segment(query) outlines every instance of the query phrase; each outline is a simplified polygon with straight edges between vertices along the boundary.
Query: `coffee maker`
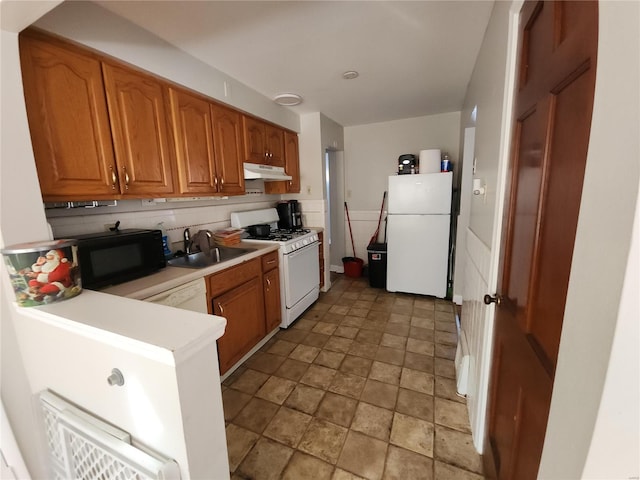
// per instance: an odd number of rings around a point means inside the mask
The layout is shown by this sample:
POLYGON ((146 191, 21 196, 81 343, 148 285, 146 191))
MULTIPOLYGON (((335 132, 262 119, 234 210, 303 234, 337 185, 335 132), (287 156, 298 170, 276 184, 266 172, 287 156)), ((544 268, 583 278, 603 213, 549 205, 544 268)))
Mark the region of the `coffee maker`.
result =
POLYGON ((298 230, 302 229, 302 225, 301 210, 299 202, 296 200, 291 200, 287 201, 284 201, 277 204, 277 211, 279 216, 278 227, 279 229, 290 230, 298 230))

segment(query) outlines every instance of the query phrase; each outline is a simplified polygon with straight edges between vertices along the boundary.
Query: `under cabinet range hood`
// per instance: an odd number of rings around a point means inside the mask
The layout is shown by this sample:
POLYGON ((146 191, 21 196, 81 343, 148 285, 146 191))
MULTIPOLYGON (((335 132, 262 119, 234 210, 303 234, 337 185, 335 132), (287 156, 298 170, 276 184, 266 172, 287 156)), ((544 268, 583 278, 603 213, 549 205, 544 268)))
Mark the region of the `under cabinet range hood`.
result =
POLYGON ((281 167, 250 163, 244 162, 244 176, 245 180, 261 179, 265 181, 277 181, 290 180, 293 178, 286 174, 283 167, 281 167))

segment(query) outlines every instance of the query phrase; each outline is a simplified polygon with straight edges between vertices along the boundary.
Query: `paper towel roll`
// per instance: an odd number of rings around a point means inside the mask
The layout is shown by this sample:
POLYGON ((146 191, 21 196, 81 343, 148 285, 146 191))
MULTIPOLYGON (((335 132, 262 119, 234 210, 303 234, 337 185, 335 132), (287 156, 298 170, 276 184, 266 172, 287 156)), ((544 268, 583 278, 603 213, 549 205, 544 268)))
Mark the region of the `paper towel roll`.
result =
POLYGON ((419 173, 439 173, 441 170, 441 149, 429 149, 427 150, 421 150, 419 154, 419 173))

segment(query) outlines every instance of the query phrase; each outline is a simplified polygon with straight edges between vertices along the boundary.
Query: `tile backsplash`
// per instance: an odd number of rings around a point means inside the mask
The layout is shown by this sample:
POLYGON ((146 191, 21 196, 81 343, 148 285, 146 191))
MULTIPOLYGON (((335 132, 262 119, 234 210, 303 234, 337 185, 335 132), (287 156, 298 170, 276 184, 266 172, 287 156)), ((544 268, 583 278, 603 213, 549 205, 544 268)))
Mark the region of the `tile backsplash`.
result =
MULTIPOLYGON (((265 196, 258 198, 242 198, 238 201, 218 201, 213 204, 209 201, 192 202, 188 205, 183 202, 170 202, 156 204, 150 207, 141 207, 141 201, 124 201, 113 207, 101 207, 88 209, 64 210, 47 210, 47 220, 51 226, 55 238, 72 238, 76 235, 107 231, 107 226, 120 222, 119 229, 135 228, 154 229, 161 222, 171 244, 182 242, 184 228, 190 228, 192 234, 205 229, 213 231, 230 226, 230 214, 234 212, 274 207, 279 200, 278 196, 265 196)), ((318 201, 301 201, 304 226, 324 226, 324 201, 318 201)))
POLYGON ((159 228, 157 224, 161 223, 169 238, 170 243, 182 241, 183 230, 189 227, 193 233, 203 229, 216 230, 230 226, 230 214, 235 211, 240 211, 273 207, 276 201, 260 201, 250 203, 193 206, 187 207, 175 206, 171 203, 164 204, 169 208, 156 209, 145 211, 117 211, 111 207, 99 207, 99 209, 90 209, 86 214, 60 215, 47 212, 47 219, 52 228, 54 237, 58 238, 67 237, 72 238, 76 235, 106 231, 106 226, 120 222, 119 229, 134 228, 143 228, 150 229, 159 228))

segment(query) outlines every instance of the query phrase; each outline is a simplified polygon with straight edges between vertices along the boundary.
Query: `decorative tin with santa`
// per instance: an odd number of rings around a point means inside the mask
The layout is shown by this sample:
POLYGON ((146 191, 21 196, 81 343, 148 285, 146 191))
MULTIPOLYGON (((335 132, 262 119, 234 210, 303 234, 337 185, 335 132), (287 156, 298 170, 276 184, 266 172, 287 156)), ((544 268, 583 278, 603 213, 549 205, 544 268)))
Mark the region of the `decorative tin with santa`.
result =
POLYGON ((16 298, 17 304, 24 307, 39 306, 56 302, 77 296, 82 291, 80 271, 77 255, 77 241, 72 239, 62 239, 58 240, 26 243, 9 246, 1 250, 16 298))

